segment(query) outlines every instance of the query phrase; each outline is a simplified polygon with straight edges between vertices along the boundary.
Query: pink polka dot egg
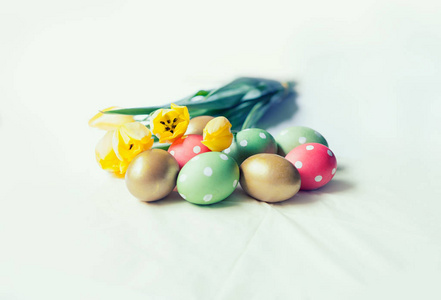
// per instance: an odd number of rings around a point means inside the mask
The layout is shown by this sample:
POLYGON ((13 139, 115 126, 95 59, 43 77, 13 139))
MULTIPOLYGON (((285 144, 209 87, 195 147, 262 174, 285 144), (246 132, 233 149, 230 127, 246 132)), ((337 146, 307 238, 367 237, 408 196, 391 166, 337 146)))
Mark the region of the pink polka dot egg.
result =
POLYGON ((200 142, 204 139, 201 135, 190 135, 186 135, 174 141, 170 146, 168 150, 169 153, 174 156, 174 157, 178 163, 181 169, 189 160, 198 155, 202 153, 208 152, 212 151, 200 142))
POLYGON ((318 143, 308 143, 296 147, 287 154, 285 158, 293 164, 299 171, 301 179, 301 190, 311 190, 319 188, 327 184, 332 179, 336 172, 337 166, 336 158, 333 152, 327 147, 318 143))

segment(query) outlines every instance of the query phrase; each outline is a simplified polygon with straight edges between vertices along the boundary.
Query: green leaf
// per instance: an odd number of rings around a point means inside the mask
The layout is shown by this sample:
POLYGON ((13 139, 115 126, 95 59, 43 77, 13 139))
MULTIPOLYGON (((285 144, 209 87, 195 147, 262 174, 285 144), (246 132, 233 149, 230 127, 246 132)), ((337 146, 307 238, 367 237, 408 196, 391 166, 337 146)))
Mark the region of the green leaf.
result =
POLYGON ((105 114, 113 114, 132 115, 147 115, 156 110, 161 108, 163 107, 142 107, 138 108, 132 108, 120 109, 102 112, 105 114))
MULTIPOLYGON (((229 119, 233 126, 233 129, 244 129, 254 126, 267 110, 270 106, 275 104, 284 99, 283 95, 293 88, 293 83, 289 83, 282 85, 279 81, 257 78, 243 77, 235 80, 217 89, 211 90, 200 90, 195 93, 180 100, 172 102, 178 105, 187 106, 191 117, 203 115, 224 116, 229 119)), ((147 115, 152 113, 158 109, 170 107, 171 103, 163 106, 143 107, 122 109, 103 112, 111 114, 138 115, 147 115)))

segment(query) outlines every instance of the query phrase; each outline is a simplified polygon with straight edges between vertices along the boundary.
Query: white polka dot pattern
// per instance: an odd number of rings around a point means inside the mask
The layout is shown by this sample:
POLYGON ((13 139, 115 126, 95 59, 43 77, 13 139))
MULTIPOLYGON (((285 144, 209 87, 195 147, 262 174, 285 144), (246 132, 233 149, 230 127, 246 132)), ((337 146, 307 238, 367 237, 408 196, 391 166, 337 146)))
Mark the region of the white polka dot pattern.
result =
POLYGON ((231 148, 228 148, 223 151, 227 154, 229 154, 231 150, 229 149, 231 148))
POLYGON ((286 155, 286 159, 292 163, 297 169, 301 178, 301 190, 313 190, 321 187, 327 184, 332 178, 336 172, 337 164, 335 154, 332 150, 330 152, 328 147, 319 143, 307 143, 302 146, 296 147, 286 155))
POLYGON ((201 151, 201 147, 200 146, 196 146, 193 148, 193 152, 196 154, 197 154, 201 151))
POLYGON ((183 194, 179 193, 180 196, 184 199, 186 199, 186 196, 183 194))
POLYGON ((174 150, 170 151, 170 153, 173 157, 175 154, 175 152, 173 151, 174 150))
POLYGON ((203 172, 205 176, 211 176, 213 173, 213 171, 211 167, 208 167, 204 168, 203 172))
POLYGON ((302 144, 306 143, 306 137, 300 137, 298 141, 299 141, 300 144, 302 144))
POLYGON ((242 147, 246 147, 248 143, 247 140, 242 140, 241 142, 240 140, 240 144, 242 147))
POLYGON ((260 138, 265 139, 266 139, 266 137, 265 133, 262 132, 259 134, 260 138))
POLYGON ((213 196, 212 194, 208 194, 204 196, 203 199, 205 202, 208 202, 212 200, 213 196))
POLYGON ((220 154, 220 158, 223 160, 228 160, 228 156, 224 154, 220 154))
MULTIPOLYGON (((185 195, 185 200, 195 204, 208 205, 222 201, 230 194, 234 191, 235 187, 233 184, 238 184, 240 173, 237 163, 229 156, 221 152, 217 152, 213 151, 199 154, 193 157, 187 164, 183 166, 176 182, 178 193, 185 195), (195 162, 195 158, 200 158, 195 162), (237 183, 233 182, 237 179, 237 183)), ((194 155, 191 150, 194 145, 190 149, 190 154, 194 155)), ((176 151, 177 155, 180 152, 176 151)), ((202 151, 204 151, 201 145, 202 151)))
POLYGON ((233 185, 233 187, 237 187, 238 183, 238 181, 236 180, 234 180, 233 185))
POLYGON ((180 182, 184 182, 187 178, 187 174, 180 174, 179 179, 180 182))

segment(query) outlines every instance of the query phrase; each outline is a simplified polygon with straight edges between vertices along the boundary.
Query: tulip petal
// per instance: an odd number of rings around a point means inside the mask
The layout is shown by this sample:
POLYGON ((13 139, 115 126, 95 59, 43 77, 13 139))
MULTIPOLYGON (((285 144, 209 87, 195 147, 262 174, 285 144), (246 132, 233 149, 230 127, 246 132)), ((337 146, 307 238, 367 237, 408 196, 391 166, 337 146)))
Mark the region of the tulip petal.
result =
POLYGON ((104 159, 113 151, 112 142, 114 131, 108 131, 99 141, 95 148, 96 154, 100 159, 104 159))
POLYGON ((151 137, 151 133, 149 129, 147 127, 142 124, 138 122, 131 122, 133 123, 128 123, 122 126, 120 130, 125 132, 129 138, 137 140, 141 140, 146 137, 151 137))
POLYGON ((231 124, 226 117, 218 117, 209 121, 206 125, 203 131, 203 137, 202 144, 203 144, 213 151, 221 151, 227 148, 231 145, 233 139, 233 135, 231 132, 231 124))
POLYGON ((143 151, 149 149, 153 145, 153 141, 150 130, 140 123, 135 122, 122 125, 119 129, 115 131, 115 134, 113 138, 113 148, 117 157, 122 161, 129 161, 135 157, 138 154, 143 151))
POLYGON ((103 169, 116 174, 121 175, 120 170, 121 170, 120 161, 113 150, 112 142, 114 134, 114 131, 108 131, 100 140, 97 145, 95 151, 97 161, 101 167, 103 169))
POLYGON ((124 140, 119 131, 120 130, 115 130, 112 139, 112 146, 115 154, 118 158, 121 161, 125 160, 120 152, 120 149, 122 149, 122 146, 119 145, 125 145, 124 140))
POLYGON ((172 142, 184 135, 189 123, 190 118, 187 107, 171 104, 171 109, 160 109, 155 112, 152 116, 151 126, 153 134, 154 134, 159 138, 159 142, 162 143, 172 142))
POLYGON ((135 121, 133 117, 133 116, 126 115, 110 114, 103 114, 102 112, 118 109, 120 108, 115 106, 114 106, 105 109, 98 113, 93 117, 89 120, 89 126, 105 130, 112 130, 116 129, 120 126, 127 123, 133 122, 135 121))

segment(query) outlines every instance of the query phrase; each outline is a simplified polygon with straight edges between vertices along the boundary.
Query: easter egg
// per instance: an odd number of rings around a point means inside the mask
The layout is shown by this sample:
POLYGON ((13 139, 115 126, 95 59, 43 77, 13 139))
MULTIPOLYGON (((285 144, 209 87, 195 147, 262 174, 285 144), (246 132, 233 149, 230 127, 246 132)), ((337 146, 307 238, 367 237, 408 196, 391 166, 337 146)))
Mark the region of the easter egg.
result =
POLYGON ((246 193, 252 197, 265 202, 279 202, 287 200, 294 196, 299 191, 301 183, 300 175, 297 169, 287 160, 279 155, 263 153, 261 154, 257 154, 246 159, 240 166, 240 182, 241 186, 246 193))
POLYGON ((126 186, 131 194, 140 200, 148 202, 155 201, 165 197, 172 191, 175 186, 179 170, 179 166, 176 160, 167 151, 160 149, 151 149, 140 153, 130 163, 126 172, 125 177, 126 186))
POLYGON ((311 190, 319 188, 325 185, 332 179, 336 172, 337 166, 336 158, 333 152, 327 147, 318 143, 309 143, 296 147, 287 154, 286 159, 290 161, 299 171, 301 178, 301 190, 311 190))
POLYGON ((169 153, 174 156, 174 157, 178 163, 180 168, 181 168, 192 158, 199 154, 211 151, 211 150, 200 142, 204 139, 201 135, 187 135, 180 138, 174 141, 170 146, 168 150, 169 153))
POLYGON ((207 123, 215 117, 211 116, 196 116, 198 117, 191 118, 188 125, 185 135, 195 134, 199 135, 203 135, 203 130, 207 123))
POLYGON ((243 130, 237 133, 230 147, 222 151, 235 159, 238 164, 241 164, 244 160, 253 155, 261 153, 277 153, 277 146, 274 137, 270 133, 265 130, 256 128, 252 128, 243 130))
POLYGON ((239 178, 239 168, 234 160, 223 153, 219 152, 208 152, 199 155, 191 159, 180 171, 177 182, 177 189, 182 198, 192 203, 197 204, 204 205, 216 203, 221 201, 228 197, 234 190, 238 184, 239 178))
POLYGON ((280 154, 285 155, 289 153, 294 148, 303 144, 310 143, 319 143, 328 146, 326 139, 318 132, 310 128, 301 126, 295 126, 282 130, 275 138, 278 145, 280 154))

